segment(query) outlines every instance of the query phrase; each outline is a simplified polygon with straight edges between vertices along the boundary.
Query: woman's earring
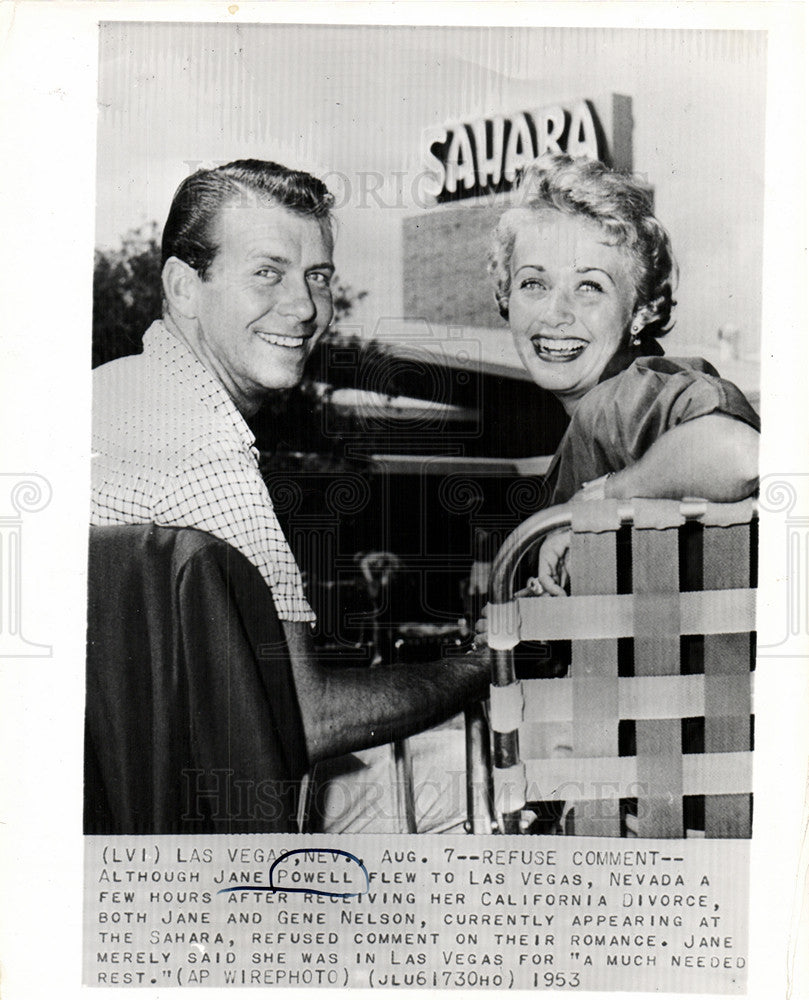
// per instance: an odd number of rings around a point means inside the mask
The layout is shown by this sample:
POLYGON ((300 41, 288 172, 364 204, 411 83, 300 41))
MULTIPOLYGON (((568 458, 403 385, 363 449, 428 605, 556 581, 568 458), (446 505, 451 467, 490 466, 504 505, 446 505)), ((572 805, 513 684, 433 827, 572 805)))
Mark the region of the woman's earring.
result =
POLYGON ((632 346, 636 347, 641 344, 640 334, 643 327, 639 320, 634 320, 631 326, 630 331, 632 335, 631 340, 632 346))

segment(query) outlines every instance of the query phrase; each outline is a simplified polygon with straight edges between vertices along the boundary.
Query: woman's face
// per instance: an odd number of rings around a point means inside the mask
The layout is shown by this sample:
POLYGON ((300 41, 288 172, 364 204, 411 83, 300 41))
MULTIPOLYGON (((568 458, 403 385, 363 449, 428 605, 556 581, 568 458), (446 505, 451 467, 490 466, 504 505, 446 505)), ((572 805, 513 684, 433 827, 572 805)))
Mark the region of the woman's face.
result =
POLYGON ((570 414, 579 399, 595 386, 608 363, 627 338, 636 302, 631 259, 626 249, 610 244, 603 228, 592 221, 551 210, 527 219, 517 232, 511 263, 511 291, 509 299, 509 323, 519 355, 535 383, 556 395, 570 414))

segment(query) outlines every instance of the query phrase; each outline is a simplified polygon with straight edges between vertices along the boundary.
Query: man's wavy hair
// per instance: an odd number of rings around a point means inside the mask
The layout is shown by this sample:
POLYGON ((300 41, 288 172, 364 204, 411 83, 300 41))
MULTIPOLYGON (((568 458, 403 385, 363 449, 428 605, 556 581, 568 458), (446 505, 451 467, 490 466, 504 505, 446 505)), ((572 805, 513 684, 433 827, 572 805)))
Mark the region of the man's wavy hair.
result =
POLYGON ((625 247, 631 257, 637 298, 636 307, 645 307, 649 319, 640 336, 644 338, 661 336, 670 330, 677 270, 668 233, 655 217, 650 189, 637 178, 611 170, 598 161, 561 154, 546 154, 526 167, 513 197, 513 206, 504 213, 496 227, 489 257, 489 270, 496 282, 495 296, 501 316, 507 320, 511 281, 510 265, 518 229, 534 216, 552 210, 588 219, 602 227, 614 245, 625 247))
POLYGON ((219 215, 224 206, 242 203, 246 205, 264 202, 279 205, 297 214, 317 220, 330 246, 334 241, 333 197, 323 182, 306 172, 293 170, 273 162, 245 158, 209 170, 199 170, 185 178, 174 195, 162 236, 162 266, 172 255, 185 262, 205 280, 218 251, 217 230, 219 215))

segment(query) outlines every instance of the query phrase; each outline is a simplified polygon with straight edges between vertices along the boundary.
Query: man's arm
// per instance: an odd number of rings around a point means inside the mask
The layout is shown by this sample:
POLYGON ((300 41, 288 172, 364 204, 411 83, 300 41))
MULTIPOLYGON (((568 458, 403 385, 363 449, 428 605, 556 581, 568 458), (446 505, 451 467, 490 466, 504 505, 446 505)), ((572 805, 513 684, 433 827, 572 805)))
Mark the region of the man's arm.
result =
POLYGON ((385 743, 410 735, 442 721, 472 702, 486 696, 490 674, 488 653, 472 654, 435 663, 367 668, 328 669, 318 663, 308 623, 283 621, 303 723, 310 762, 385 743))
MULTIPOLYGON (((470 702, 485 695, 489 673, 487 665, 471 655, 438 663, 367 669, 327 669, 317 662, 308 621, 287 621, 282 617, 310 759, 314 761, 386 742, 417 732, 451 716, 470 702)), ((190 526, 205 530, 238 548, 259 570, 270 587, 275 588, 281 559, 287 559, 284 576, 287 581, 297 576, 297 566, 279 526, 257 468, 235 461, 226 441, 221 454, 211 448, 197 453, 174 474, 157 513, 160 524, 190 526), (189 512, 188 497, 197 498, 189 512)), ((294 608, 295 603, 273 591, 273 599, 280 617, 294 608)))

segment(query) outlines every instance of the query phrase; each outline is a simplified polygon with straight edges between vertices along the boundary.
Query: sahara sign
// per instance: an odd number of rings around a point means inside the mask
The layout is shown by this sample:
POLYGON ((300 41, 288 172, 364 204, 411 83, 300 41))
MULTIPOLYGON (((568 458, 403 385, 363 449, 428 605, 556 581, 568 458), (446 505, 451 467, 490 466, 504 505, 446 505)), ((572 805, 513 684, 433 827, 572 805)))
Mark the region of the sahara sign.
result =
POLYGON ((531 111, 525 111, 426 129, 423 134, 425 162, 432 179, 428 191, 439 203, 506 191, 512 187, 520 169, 545 152, 566 152, 571 155, 602 159, 608 157, 603 127, 590 100, 579 100, 567 106, 557 104, 531 111))

